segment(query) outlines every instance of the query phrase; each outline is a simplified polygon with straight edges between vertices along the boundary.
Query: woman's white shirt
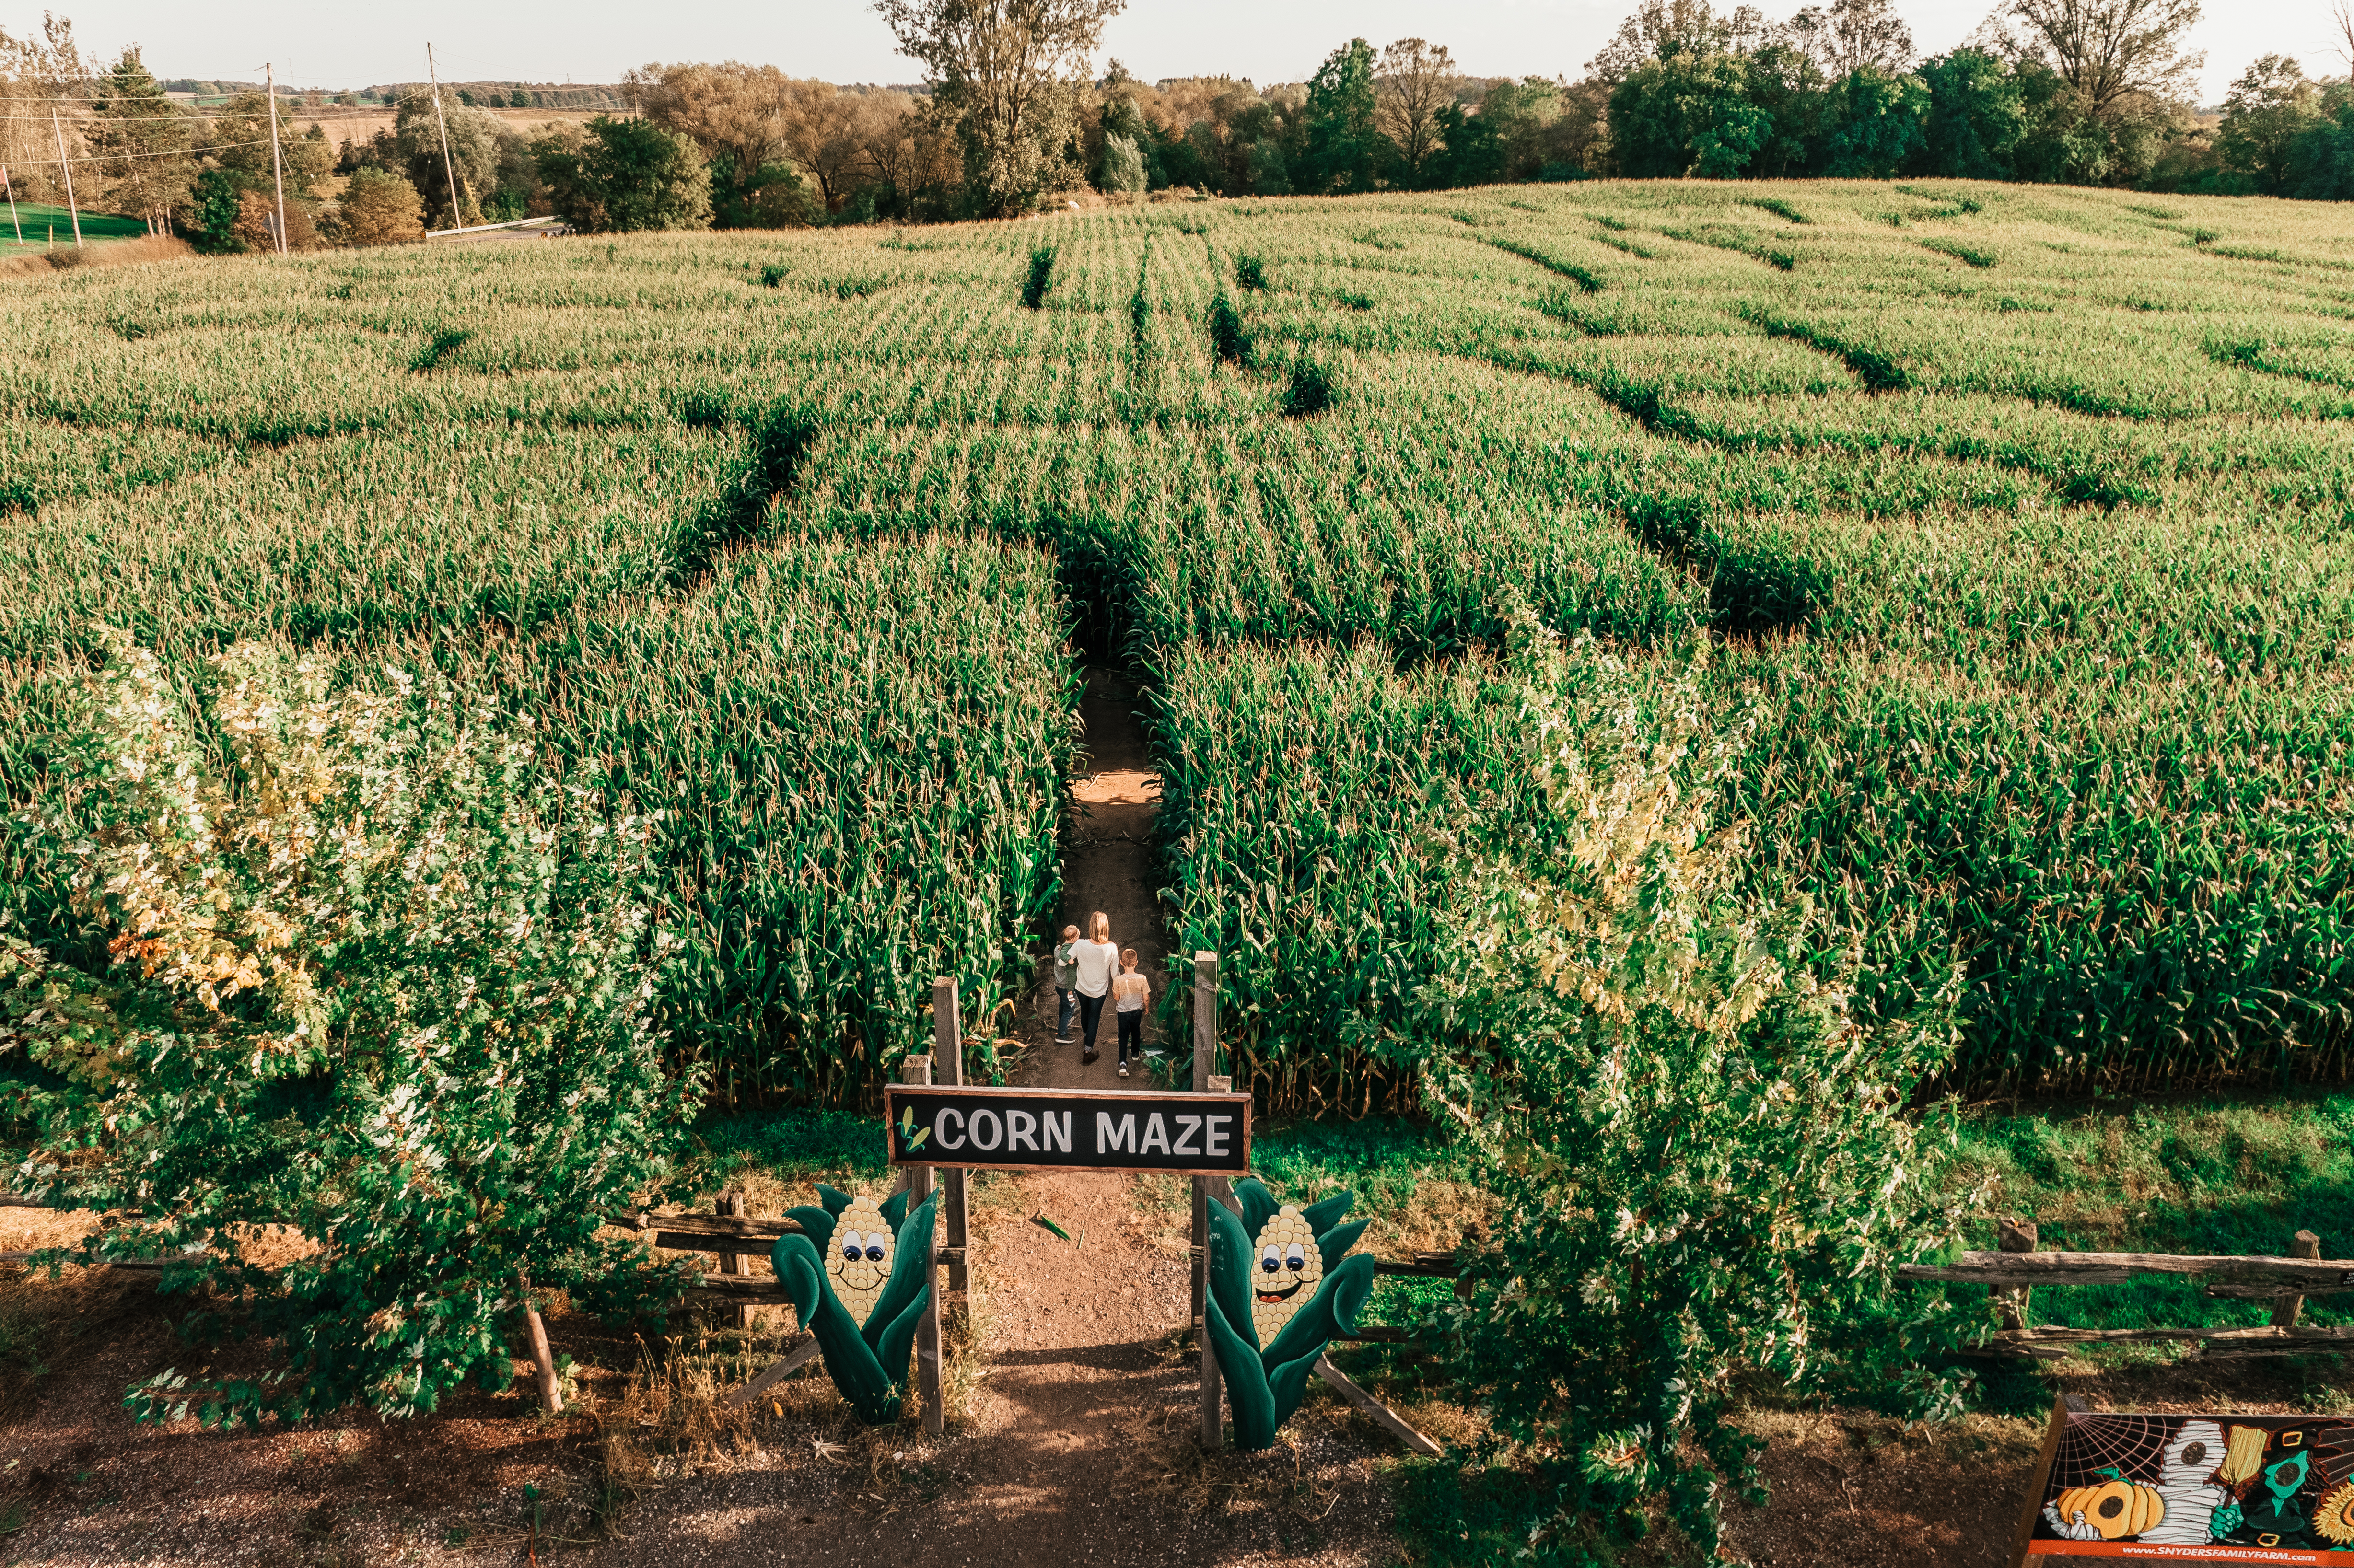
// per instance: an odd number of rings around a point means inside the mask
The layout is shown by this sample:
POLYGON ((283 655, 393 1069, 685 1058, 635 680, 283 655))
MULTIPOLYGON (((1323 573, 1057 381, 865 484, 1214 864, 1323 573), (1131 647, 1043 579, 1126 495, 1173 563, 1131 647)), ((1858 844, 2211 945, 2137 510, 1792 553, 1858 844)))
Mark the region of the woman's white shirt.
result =
POLYGON ((1074 945, 1074 957, 1076 971, 1076 989, 1080 994, 1090 997, 1101 997, 1107 994, 1119 963, 1119 948, 1114 943, 1082 940, 1074 945))

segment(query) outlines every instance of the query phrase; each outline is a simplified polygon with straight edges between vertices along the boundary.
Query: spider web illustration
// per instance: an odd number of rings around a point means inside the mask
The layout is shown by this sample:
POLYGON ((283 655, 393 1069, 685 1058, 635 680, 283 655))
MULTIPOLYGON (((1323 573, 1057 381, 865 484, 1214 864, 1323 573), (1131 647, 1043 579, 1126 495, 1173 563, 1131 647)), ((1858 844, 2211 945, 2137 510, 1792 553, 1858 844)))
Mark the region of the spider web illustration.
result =
POLYGON ((2100 1471, 2112 1467, 2126 1479, 2151 1480, 2158 1475, 2160 1457, 2183 1417, 2102 1413, 2072 1419, 2063 1435, 2052 1474, 2054 1489, 2062 1490, 2106 1480, 2100 1471))
MULTIPOLYGON (((2098 1472, 2112 1467, 2126 1479, 2149 1481, 2158 1478, 2164 1450, 2185 1421, 2207 1419, 2226 1426, 2236 1424, 2228 1414, 2215 1416, 2150 1415, 2124 1413, 2103 1413, 2074 1417, 2064 1433, 2052 1474, 2054 1491, 2096 1483, 2107 1478, 2098 1472)), ((2333 1487, 2354 1474, 2354 1428, 2341 1421, 2283 1424, 2305 1425, 2310 1436, 2315 1490, 2333 1487)), ((2209 1464, 2221 1460, 2221 1449, 2210 1456, 2209 1464)))

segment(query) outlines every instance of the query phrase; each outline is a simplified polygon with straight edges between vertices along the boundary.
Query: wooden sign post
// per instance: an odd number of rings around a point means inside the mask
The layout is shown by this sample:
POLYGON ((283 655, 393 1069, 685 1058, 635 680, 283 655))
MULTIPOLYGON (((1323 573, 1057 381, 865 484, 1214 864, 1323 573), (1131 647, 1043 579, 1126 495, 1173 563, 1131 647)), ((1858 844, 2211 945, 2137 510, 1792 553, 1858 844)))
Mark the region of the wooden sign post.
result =
MULTIPOLYGON (((1192 1182, 1192 1314, 1200 1351, 1200 1444, 1204 1452, 1216 1452, 1224 1444, 1223 1390, 1220 1369, 1205 1321, 1210 1237, 1208 1205, 1214 1199, 1209 1177, 1196 1175, 1192 1182)), ((1210 951, 1196 951, 1194 959, 1193 1088, 1198 1093, 1209 1094, 1217 1070, 1217 954, 1210 951)))
MULTIPOLYGON (((924 1405, 924 1417, 927 1432, 937 1436, 944 1430, 938 1251, 921 1264, 927 1303, 917 1323, 915 1348, 918 1390, 924 1405)), ((906 1171, 908 1210, 912 1213, 931 1196, 934 1171, 928 1166, 914 1166, 906 1171)), ((932 1075, 933 1060, 911 1054, 903 1061, 903 1082, 912 1086, 929 1086, 932 1075)))
MULTIPOLYGON (((942 1247, 954 1255, 946 1270, 946 1289, 941 1307, 962 1308, 970 1288, 968 1265, 964 1260, 969 1243, 970 1217, 967 1174, 961 1168, 945 1168, 940 1171, 942 1247)), ((934 1001, 935 1024, 934 1084, 957 1088, 964 1085, 960 1006, 957 981, 951 977, 940 977, 935 980, 934 1001)))

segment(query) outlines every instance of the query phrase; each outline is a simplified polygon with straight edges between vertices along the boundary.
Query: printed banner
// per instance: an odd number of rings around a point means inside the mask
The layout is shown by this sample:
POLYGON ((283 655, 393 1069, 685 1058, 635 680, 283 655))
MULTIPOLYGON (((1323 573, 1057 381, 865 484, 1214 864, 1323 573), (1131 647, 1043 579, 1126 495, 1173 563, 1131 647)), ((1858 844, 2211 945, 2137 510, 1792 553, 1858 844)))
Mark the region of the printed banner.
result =
POLYGON ((2150 1561, 2354 1565, 2354 1422, 2306 1416, 2178 1415, 2118 1413, 2069 1413, 2045 1482, 2028 1547, 2029 1557, 2102 1557, 2150 1561))

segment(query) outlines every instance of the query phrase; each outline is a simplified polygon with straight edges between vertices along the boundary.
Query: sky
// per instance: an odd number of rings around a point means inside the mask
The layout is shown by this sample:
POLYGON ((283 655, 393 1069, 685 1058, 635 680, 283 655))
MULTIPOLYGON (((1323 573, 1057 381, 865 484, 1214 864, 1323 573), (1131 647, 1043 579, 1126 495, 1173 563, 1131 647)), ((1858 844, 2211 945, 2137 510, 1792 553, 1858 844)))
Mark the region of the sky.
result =
MULTIPOLYGON (((134 42, 158 76, 258 80, 268 59, 282 83, 334 90, 423 78, 425 43, 431 41, 443 79, 615 82, 626 69, 653 61, 737 58, 838 82, 920 80, 872 7, 854 0, 699 0, 674 7, 611 0, 483 5, 478 0, 411 0, 400 5, 321 5, 310 0, 227 0, 198 6, 183 0, 44 0, 72 17, 86 51, 107 57, 134 42)), ((1633 0, 1298 0, 1270 9, 1261 0, 1133 0, 1106 30, 1104 51, 1141 79, 1231 73, 1264 85, 1305 79, 1330 51, 1356 35, 1379 45, 1412 35, 1450 47, 1461 69, 1473 75, 1577 74, 1630 8, 1633 0)), ((2276 52, 2300 57, 2311 75, 2345 75, 2348 62, 2333 50, 2329 0, 2211 0, 2191 41, 2209 54, 2201 101, 2219 103, 2229 82, 2257 55, 2276 52)), ((1923 53, 1950 48, 1976 28, 1996 0, 1898 0, 1923 53)), ((38 9, 21 0, 0 0, 0 28, 21 33, 38 24, 38 9)), ((1763 0, 1761 7, 1778 20, 1804 0, 1763 0)))

